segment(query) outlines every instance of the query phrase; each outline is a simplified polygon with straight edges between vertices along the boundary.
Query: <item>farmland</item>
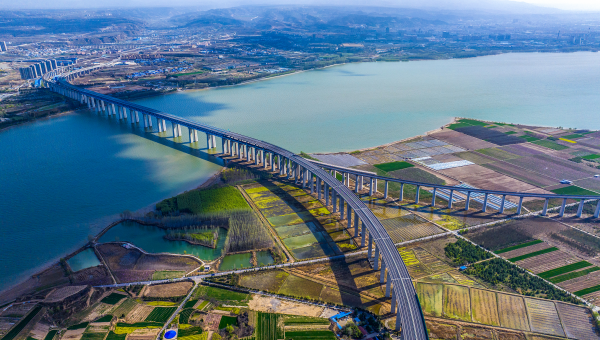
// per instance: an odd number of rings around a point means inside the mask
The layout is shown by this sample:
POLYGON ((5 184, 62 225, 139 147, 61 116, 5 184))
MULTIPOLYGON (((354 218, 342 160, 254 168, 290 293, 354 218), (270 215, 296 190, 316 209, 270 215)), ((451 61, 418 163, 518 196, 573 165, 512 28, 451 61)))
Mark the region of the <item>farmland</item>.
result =
POLYGON ((226 187, 192 190, 157 203, 156 208, 164 215, 171 213, 178 212, 197 214, 210 213, 222 211, 232 211, 249 209, 249 206, 237 189, 227 185, 226 187))
POLYGON ((152 312, 146 317, 145 321, 154 322, 158 322, 165 323, 169 318, 175 311, 178 308, 174 307, 157 307, 152 310, 152 312))
POLYGON ((126 298, 126 296, 121 294, 113 293, 111 293, 111 294, 102 299, 101 302, 104 303, 112 305, 114 305, 116 304, 124 298, 126 298))
POLYGON ((589 336, 595 332, 595 327, 589 309, 565 303, 525 297, 519 295, 469 287, 447 284, 436 284, 417 282, 416 287, 425 317, 440 317, 490 326, 499 326, 517 331, 525 331, 548 335, 563 336, 571 334, 578 334, 577 339, 598 339, 598 335, 589 336), (574 320, 572 324, 567 324, 564 320, 574 320))
POLYGON ((283 330, 279 327, 279 315, 277 314, 258 312, 256 324, 256 340, 276 340, 284 338, 283 330))

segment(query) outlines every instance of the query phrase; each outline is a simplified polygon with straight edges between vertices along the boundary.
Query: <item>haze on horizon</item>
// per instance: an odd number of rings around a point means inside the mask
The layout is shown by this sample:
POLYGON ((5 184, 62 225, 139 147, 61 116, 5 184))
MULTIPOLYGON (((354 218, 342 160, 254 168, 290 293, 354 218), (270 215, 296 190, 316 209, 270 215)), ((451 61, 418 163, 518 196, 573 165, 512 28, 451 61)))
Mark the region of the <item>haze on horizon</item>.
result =
POLYGON ((247 5, 328 5, 341 6, 345 5, 358 6, 403 7, 409 8, 459 10, 475 10, 521 12, 533 12, 556 9, 570 11, 576 11, 593 12, 600 11, 600 1, 590 0, 379 0, 367 2, 356 0, 225 0, 219 1, 211 0, 100 0, 92 3, 75 0, 56 0, 52 1, 32 0, 23 0, 18 2, 11 0, 0 0, 0 8, 7 10, 28 9, 59 9, 108 8, 133 8, 156 7, 195 7, 205 9, 223 8, 247 5))

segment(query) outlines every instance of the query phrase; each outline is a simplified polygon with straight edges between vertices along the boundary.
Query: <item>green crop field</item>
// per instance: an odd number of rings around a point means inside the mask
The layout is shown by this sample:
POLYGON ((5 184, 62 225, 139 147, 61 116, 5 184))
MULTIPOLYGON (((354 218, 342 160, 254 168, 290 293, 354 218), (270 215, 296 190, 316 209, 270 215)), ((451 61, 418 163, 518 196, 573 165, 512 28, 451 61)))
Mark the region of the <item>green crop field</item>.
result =
POLYGON ((74 330, 86 328, 89 324, 89 322, 85 322, 81 323, 67 327, 67 330, 74 330))
POLYGON ((528 242, 513 246, 501 249, 494 252, 495 254, 499 254, 514 250, 526 247, 544 242, 541 240, 533 240, 535 241, 528 242))
POLYGON ((551 190, 553 193, 560 195, 599 195, 599 194, 593 191, 582 188, 577 186, 572 185, 570 186, 569 186, 557 189, 551 190))
POLYGON ((185 304, 183 308, 193 308, 193 306, 197 303, 198 299, 192 299, 188 300, 185 304))
POLYGON ((201 285, 202 286, 198 286, 197 293, 196 293, 198 297, 203 297, 209 299, 213 299, 221 301, 233 301, 240 302, 248 300, 248 294, 214 287, 201 285))
POLYGON ((116 304, 124 298, 126 298, 126 296, 121 294, 113 293, 111 293, 111 294, 102 299, 101 302, 104 303, 112 305, 114 305, 116 304))
POLYGON ((192 308, 186 308, 188 309, 183 309, 180 314, 179 322, 182 324, 187 324, 189 323, 189 319, 191 315, 195 310, 192 308))
POLYGON ((85 332, 82 336, 80 340, 103 340, 107 334, 108 333, 102 332, 103 333, 93 332, 85 332))
POLYGON ((119 307, 112 313, 117 317, 121 317, 128 314, 130 312, 136 307, 137 303, 135 300, 131 299, 127 299, 127 300, 120 304, 119 307))
POLYGON ((405 169, 407 168, 414 167, 414 165, 410 163, 402 161, 398 161, 394 162, 384 163, 379 164, 375 164, 374 166, 384 171, 389 172, 397 170, 405 169))
POLYGON ((529 258, 543 254, 559 250, 555 247, 550 247, 552 248, 547 248, 542 250, 526 254, 512 258, 508 259, 510 261, 514 263, 515 262, 529 258))
POLYGON ((592 272, 594 272, 600 270, 600 268, 595 266, 590 268, 575 272, 568 273, 563 275, 557 276, 549 279, 550 282, 554 283, 558 283, 573 279, 579 277, 584 276, 592 272))
POLYGON ((541 139, 534 136, 526 135, 522 135, 524 136, 520 136, 518 137, 524 139, 528 142, 532 142, 540 140, 541 139))
POLYGON ((112 331, 111 330, 108 334, 108 335, 105 340, 125 340, 127 336, 127 333, 123 334, 117 334, 112 331))
POLYGON ((225 328, 230 325, 236 326, 238 325, 237 321, 237 317, 227 316, 222 316, 219 324, 218 328, 221 329, 225 328))
POLYGON ((48 333, 43 340, 53 340, 56 335, 58 332, 58 330, 52 330, 48 332, 48 333))
POLYGON ((549 140, 537 140, 539 141, 534 141, 531 143, 538 145, 554 150, 562 150, 569 149, 569 147, 561 145, 549 140))
POLYGON ((594 293, 592 292, 600 291, 600 285, 596 285, 596 286, 591 287, 572 293, 578 296, 583 296, 587 294, 594 293))
POLYGON ((162 271, 155 271, 152 275, 152 280, 161 280, 175 278, 181 277, 185 276, 186 272, 184 271, 160 270, 162 271))
POLYGON ((592 160, 600 158, 600 155, 596 154, 592 154, 590 155, 582 156, 581 158, 588 160, 592 160))
POLYGON ((573 263, 568 265, 557 268, 550 270, 537 274, 539 276, 546 279, 552 277, 570 272, 576 270, 591 266, 592 266, 592 264, 586 261, 581 261, 579 262, 573 263))
POLYGON ((328 319, 315 317, 290 315, 285 317, 284 323, 286 326, 309 325, 313 324, 316 325, 327 325, 331 323, 328 319))
POLYGON ((177 308, 178 307, 155 307, 150 314, 146 317, 145 321, 149 321, 162 322, 162 323, 167 322, 170 316, 174 313, 177 308))
POLYGON ((296 340, 311 340, 315 339, 322 340, 336 340, 337 338, 333 332, 329 330, 309 330, 305 331, 289 331, 285 333, 285 339, 296 340))
POLYGON ((99 323, 107 322, 111 322, 113 318, 113 315, 106 315, 102 317, 94 321, 94 322, 99 323))
POLYGON ((453 130, 459 128, 473 126, 486 126, 490 124, 488 123, 470 119, 459 119, 456 123, 449 125, 448 128, 453 130))
POLYGON ((224 187, 199 190, 192 190, 160 202, 155 207, 163 213, 170 213, 176 211, 192 213, 196 214, 207 213, 222 211, 241 210, 246 210, 250 208, 240 192, 234 187, 228 186, 224 187))
POLYGON ((256 330, 255 332, 257 340, 276 340, 284 338, 284 333, 282 329, 278 327, 278 323, 279 315, 277 314, 259 312, 257 313, 256 330))

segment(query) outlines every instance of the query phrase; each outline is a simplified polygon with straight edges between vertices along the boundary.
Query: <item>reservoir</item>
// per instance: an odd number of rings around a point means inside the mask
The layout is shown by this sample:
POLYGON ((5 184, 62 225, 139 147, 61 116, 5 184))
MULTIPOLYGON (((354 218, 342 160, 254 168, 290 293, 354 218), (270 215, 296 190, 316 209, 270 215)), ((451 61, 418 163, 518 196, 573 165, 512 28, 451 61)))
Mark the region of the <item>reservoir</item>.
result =
MULTIPOLYGON (((404 139, 439 127, 457 116, 517 123, 595 129, 600 129, 597 109, 600 105, 600 53, 545 54, 529 53, 434 61, 349 64, 236 86, 202 91, 182 92, 136 101, 141 104, 173 114, 258 138, 297 152, 351 151, 404 139)), ((0 191, 3 195, 0 206, 0 289, 13 285, 51 261, 55 261, 86 243, 90 235, 95 235, 125 210, 133 211, 147 207, 162 199, 199 185, 220 169, 220 162, 206 153, 204 136, 200 136, 200 149, 189 149, 184 128, 182 141, 175 143, 170 139, 159 138, 127 123, 81 111, 15 127, 0 132, 0 191)), ((161 243, 148 240, 158 250, 161 243)), ((187 252, 186 245, 180 244, 177 249, 187 252)))

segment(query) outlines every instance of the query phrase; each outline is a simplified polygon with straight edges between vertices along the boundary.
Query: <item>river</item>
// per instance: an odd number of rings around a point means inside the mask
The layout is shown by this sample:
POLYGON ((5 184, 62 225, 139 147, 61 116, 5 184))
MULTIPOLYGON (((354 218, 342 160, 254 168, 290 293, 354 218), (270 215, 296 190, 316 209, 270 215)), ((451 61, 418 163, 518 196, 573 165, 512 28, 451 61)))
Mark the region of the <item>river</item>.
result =
MULTIPOLYGON (((423 133, 441 126, 458 116, 526 124, 600 129, 597 109, 600 105, 600 53, 581 53, 567 54, 509 54, 468 59, 390 63, 349 64, 236 86, 200 91, 182 92, 136 101, 143 105, 268 141, 294 151, 317 152, 348 151, 387 143, 423 133)), ((145 133, 129 124, 82 112, 37 121, 0 132, 0 236, 0 290, 16 283, 48 263, 78 248, 124 210, 138 210, 169 196, 201 184, 221 167, 205 153, 205 139, 200 136, 200 150, 191 150, 185 142, 177 143, 145 133)))

